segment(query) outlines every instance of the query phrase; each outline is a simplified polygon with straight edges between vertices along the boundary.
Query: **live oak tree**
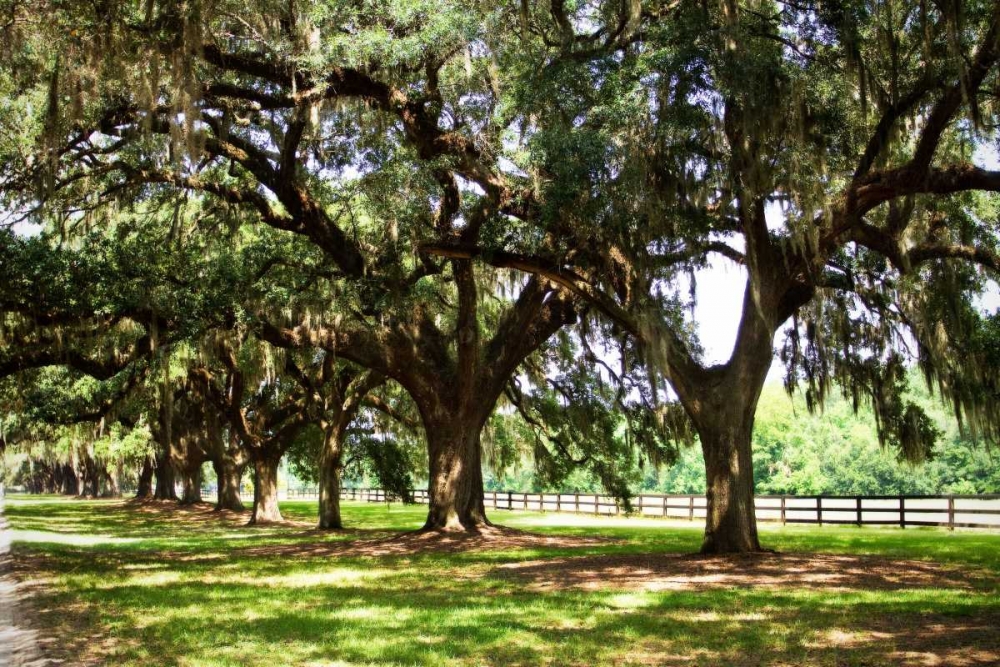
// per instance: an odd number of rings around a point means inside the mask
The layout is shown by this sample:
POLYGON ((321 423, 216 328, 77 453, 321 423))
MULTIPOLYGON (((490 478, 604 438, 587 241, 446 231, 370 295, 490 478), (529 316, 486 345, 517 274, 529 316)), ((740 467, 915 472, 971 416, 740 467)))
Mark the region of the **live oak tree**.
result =
POLYGON ((201 193, 255 221, 304 236, 321 249, 338 281, 339 319, 336 326, 317 326, 297 311, 277 321, 264 312, 259 328, 272 345, 323 348, 399 382, 417 403, 428 441, 432 493, 427 528, 475 529, 484 524, 479 433, 514 368, 541 342, 575 317, 572 300, 544 279, 526 279, 509 307, 492 318, 491 336, 481 332, 482 273, 469 258, 439 259, 422 244, 476 243, 510 215, 528 219, 534 215, 521 192, 531 181, 517 169, 505 171, 500 155, 508 123, 496 115, 500 92, 490 54, 476 52, 490 27, 490 13, 472 5, 404 2, 383 9, 350 3, 261 5, 250 11, 240 3, 201 5, 153 3, 112 3, 96 16, 87 4, 52 5, 52 19, 44 24, 15 7, 9 32, 18 49, 10 78, 47 100, 35 126, 38 150, 20 154, 3 179, 14 208, 36 215, 65 216, 81 210, 98 216, 107 201, 134 201, 152 192, 201 193), (30 56, 45 75, 39 79, 19 67, 30 56), (363 174, 354 184, 341 177, 347 169, 363 174), (444 299, 446 326, 440 326, 439 296, 444 299))
POLYGON ((202 195, 226 210, 233 225, 260 224, 305 238, 323 254, 330 293, 325 303, 294 300, 283 311, 270 302, 246 313, 252 329, 276 347, 326 350, 396 381, 412 395, 427 435, 430 475, 429 528, 474 529, 486 523, 482 496, 480 430, 521 363, 586 308, 612 322, 611 337, 633 340, 654 386, 667 383, 696 431, 705 455, 709 502, 704 551, 757 551, 750 440, 757 399, 772 360, 775 333, 792 321, 784 358, 818 405, 836 379, 856 401, 872 401, 884 438, 919 460, 935 436, 918 409, 901 398, 905 358, 916 358, 970 428, 996 437, 995 367, 984 364, 980 315, 968 303, 997 269, 995 216, 986 193, 998 189, 999 174, 972 165, 970 156, 993 136, 999 8, 991 2, 664 2, 432 3, 413 0, 376 6, 354 3, 103 3, 99 14, 87 3, 51 3, 45 16, 9 6, 3 91, 28 119, 3 138, 3 189, 6 207, 58 225, 80 219, 99 225, 108 204, 202 195), (733 353, 725 364, 707 365, 685 310, 690 274, 718 257, 739 264, 747 274, 742 316, 733 353), (492 304, 504 283, 512 288, 508 299, 492 304))
POLYGON ((320 430, 322 443, 318 451, 319 509, 319 528, 342 529, 339 506, 341 457, 348 430, 369 392, 386 380, 379 374, 345 366, 323 350, 283 351, 253 337, 245 331, 214 332, 211 348, 189 369, 190 387, 227 421, 235 450, 227 454, 231 459, 242 455, 254 468, 254 507, 250 520, 252 524, 282 521, 278 501, 277 473, 280 462, 292 447, 307 438, 311 426, 320 430))
POLYGON ((699 436, 705 459, 709 502, 704 552, 756 551, 760 548, 754 521, 751 440, 755 408, 772 360, 774 335, 790 320, 793 327, 782 354, 789 365, 789 387, 804 379, 810 404, 819 405, 835 380, 855 402, 872 402, 883 440, 916 461, 927 455, 936 433, 920 409, 903 398, 905 360, 916 360, 970 430, 996 441, 996 366, 987 363, 986 323, 970 303, 998 269, 995 202, 985 194, 1000 189, 1000 174, 972 164, 974 152, 994 138, 1000 7, 995 3, 848 2, 835 5, 793 2, 639 3, 590 5, 556 3, 526 8, 518 19, 536 50, 536 75, 522 97, 521 112, 540 119, 531 145, 552 155, 546 201, 587 211, 566 234, 571 252, 553 256, 523 244, 455 249, 452 254, 532 271, 586 300, 642 345, 649 366, 669 383, 699 436), (731 359, 715 366, 703 363, 689 325, 676 317, 688 273, 714 255, 739 264, 748 274, 742 315, 731 359), (590 181, 588 199, 561 198, 567 179, 590 181))
POLYGON ((321 370, 315 379, 306 373, 299 373, 300 383, 313 392, 318 418, 288 453, 289 470, 301 481, 319 485, 319 529, 338 529, 343 527, 340 510, 341 481, 346 478, 383 489, 387 495, 407 502, 412 502, 413 474, 418 467, 413 454, 414 448, 425 451, 424 441, 416 433, 419 429, 419 419, 398 388, 387 387, 384 376, 334 360, 332 355, 319 353, 321 370))

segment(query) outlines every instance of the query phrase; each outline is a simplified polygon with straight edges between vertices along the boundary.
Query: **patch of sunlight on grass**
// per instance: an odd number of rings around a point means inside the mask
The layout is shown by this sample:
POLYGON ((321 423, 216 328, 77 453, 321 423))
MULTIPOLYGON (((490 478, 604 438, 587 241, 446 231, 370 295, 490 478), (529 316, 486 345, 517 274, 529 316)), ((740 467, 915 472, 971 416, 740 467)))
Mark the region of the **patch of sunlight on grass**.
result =
POLYGON ((343 610, 339 611, 336 616, 340 619, 363 620, 380 621, 391 617, 393 624, 401 624, 406 622, 414 616, 412 610, 401 609, 384 606, 369 606, 343 610))
POLYGON ((686 617, 691 621, 702 623, 717 623, 723 619, 722 615, 714 611, 710 611, 706 612, 702 612, 691 614, 686 617))
MULTIPOLYGON (((156 571, 144 574, 140 574, 129 576, 125 585, 135 587, 141 587, 164 586, 177 583, 185 578, 183 573, 175 571, 156 571)), ((122 585, 120 582, 104 580, 94 586, 104 590, 115 589, 122 585)))
POLYGON ((353 586, 360 582, 368 582, 395 574, 384 570, 366 570, 343 568, 338 568, 333 570, 317 572, 299 572, 283 575, 275 575, 255 578, 254 584, 272 587, 291 588, 308 588, 320 586, 353 586))
POLYGON ((608 601, 609 605, 622 609, 637 609, 647 607, 655 604, 656 600, 654 596, 644 593, 622 593, 611 596, 608 601))
POLYGON ((11 530, 11 542, 16 543, 29 543, 52 544, 68 546, 89 547, 130 544, 142 541, 138 538, 120 537, 104 534, 89 534, 52 532, 36 530, 16 530, 11 530))

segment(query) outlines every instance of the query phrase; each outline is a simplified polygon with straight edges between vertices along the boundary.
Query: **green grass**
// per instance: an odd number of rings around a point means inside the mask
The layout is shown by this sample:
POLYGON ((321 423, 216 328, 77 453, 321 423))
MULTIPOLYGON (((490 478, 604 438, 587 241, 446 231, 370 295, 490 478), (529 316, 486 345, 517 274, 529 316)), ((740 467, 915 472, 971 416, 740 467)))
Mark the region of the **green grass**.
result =
MULTIPOLYGON (((398 553, 369 553, 364 542, 420 527, 424 508, 346 503, 343 516, 352 530, 328 535, 299 526, 248 528, 201 515, 198 520, 111 503, 21 497, 6 502, 20 576, 43 581, 34 604, 40 624, 66 644, 71 664, 89 656, 100 664, 129 665, 410 665, 775 664, 866 665, 920 663, 923 658, 1000 660, 1000 642, 994 629, 1000 618, 1000 534, 915 530, 761 526, 763 542, 778 551, 926 561, 940 577, 895 586, 893 573, 914 569, 913 563, 886 566, 872 586, 872 558, 843 565, 854 570, 835 582, 815 585, 780 578, 757 585, 741 581, 707 583, 686 581, 687 567, 715 567, 716 561, 672 556, 697 551, 701 536, 700 526, 644 520, 585 518, 553 514, 493 512, 495 521, 548 536, 609 538, 580 545, 493 546, 474 550, 403 549, 398 553), (631 575, 621 575, 613 566, 630 557, 631 575), (561 579, 575 572, 574 586, 561 579), (530 576, 510 570, 520 564, 530 576)), ((287 502, 281 507, 287 518, 312 522, 314 503, 287 502)), ((735 574, 751 561, 724 560, 735 574)))

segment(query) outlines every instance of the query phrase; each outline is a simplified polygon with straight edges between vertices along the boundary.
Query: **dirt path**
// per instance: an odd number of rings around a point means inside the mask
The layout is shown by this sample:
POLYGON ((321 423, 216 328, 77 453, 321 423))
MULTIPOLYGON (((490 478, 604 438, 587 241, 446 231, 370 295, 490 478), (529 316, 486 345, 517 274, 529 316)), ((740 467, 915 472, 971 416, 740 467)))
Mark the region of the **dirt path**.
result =
POLYGON ((38 667, 49 664, 47 660, 41 658, 38 649, 38 639, 36 633, 25 625, 18 612, 25 607, 19 603, 18 586, 10 572, 10 559, 11 531, 5 517, 3 500, 0 498, 0 666, 21 667, 38 667))

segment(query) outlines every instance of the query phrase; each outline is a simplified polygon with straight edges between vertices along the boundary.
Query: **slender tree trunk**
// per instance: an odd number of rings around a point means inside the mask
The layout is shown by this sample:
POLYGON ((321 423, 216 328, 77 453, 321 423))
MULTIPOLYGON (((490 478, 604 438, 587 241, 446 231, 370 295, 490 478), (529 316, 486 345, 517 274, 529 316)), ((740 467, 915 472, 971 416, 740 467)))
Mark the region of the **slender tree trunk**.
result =
POLYGON ((150 459, 146 458, 139 473, 137 488, 135 496, 136 499, 145 500, 152 497, 152 485, 154 470, 154 465, 150 459))
POLYGON ((157 456, 154 474, 156 482, 156 486, 154 496, 155 500, 177 500, 175 484, 175 472, 173 463, 169 456, 164 454, 161 454, 157 456))
POLYGON ((423 529, 450 532, 466 531, 475 532, 491 525, 486 516, 484 503, 479 430, 478 423, 463 423, 460 419, 446 426, 427 429, 430 474, 428 516, 423 529))
POLYGON ((202 502, 201 487, 201 464, 194 466, 190 466, 182 472, 181 476, 182 488, 182 495, 180 499, 180 504, 193 504, 202 502))
POLYGON ((717 427, 701 429, 700 434, 706 469, 707 493, 707 517, 702 553, 744 553, 760 551, 754 508, 754 487, 751 442, 751 428, 745 428, 735 419, 717 427))
POLYGON ((240 487, 243 473, 244 465, 228 454, 224 453, 212 463, 217 476, 217 499, 215 511, 221 511, 226 510, 230 511, 241 512, 245 509, 240 496, 240 487))
POLYGON ((278 498, 278 468, 280 457, 260 455, 254 458, 254 497, 253 510, 249 523, 252 525, 281 522, 283 518, 280 512, 278 498))
POLYGON ((343 527, 340 510, 341 474, 343 435, 343 431, 335 426, 329 428, 324 438, 324 443, 319 462, 319 520, 318 529, 339 529, 343 527))

